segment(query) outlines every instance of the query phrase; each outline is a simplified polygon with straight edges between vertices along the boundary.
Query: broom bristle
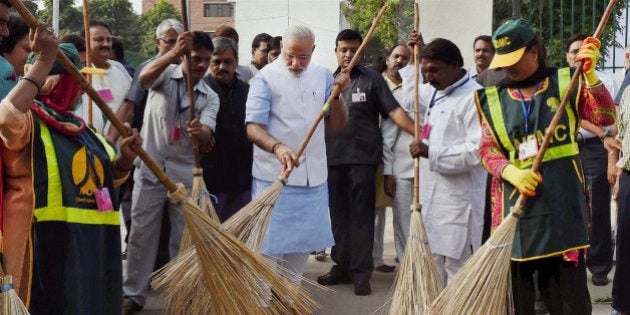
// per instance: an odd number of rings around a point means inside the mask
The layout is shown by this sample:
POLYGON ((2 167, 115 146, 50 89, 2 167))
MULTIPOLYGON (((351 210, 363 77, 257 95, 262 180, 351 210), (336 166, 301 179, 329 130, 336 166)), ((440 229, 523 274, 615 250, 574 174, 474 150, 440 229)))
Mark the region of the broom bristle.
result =
POLYGON ((269 223, 272 211, 286 182, 284 179, 279 179, 275 182, 240 210, 222 224, 222 228, 229 232, 251 249, 256 252, 260 252, 269 223))
POLYGON ((22 301, 13 287, 12 280, 12 276, 8 275, 0 276, 0 306, 1 314, 18 315, 29 315, 28 310, 22 301))
MULTIPOLYGON (((276 273, 259 254, 253 252, 232 236, 225 233, 217 224, 193 205, 188 202, 180 205, 193 240, 208 294, 205 303, 211 303, 212 313, 246 313, 297 314, 310 313, 312 309, 318 306, 306 291, 290 283, 276 273)), ((184 200, 186 195, 184 187, 180 186, 177 192, 170 194, 171 199, 178 201, 184 200)), ((194 304, 194 300, 186 299, 182 308, 186 308, 194 304)))
MULTIPOLYGON (((211 218, 217 222, 219 222, 219 218, 215 208, 210 197, 210 194, 207 190, 203 176, 203 168, 193 168, 193 180, 191 190, 191 199, 202 211, 207 213, 211 218)), ((191 246, 192 240, 190 235, 187 230, 187 226, 185 226, 182 234, 182 238, 180 244, 180 251, 191 246)))
POLYGON ((440 292, 442 285, 437 269, 434 263, 432 254, 430 249, 426 232, 420 211, 413 210, 411 217, 410 234, 407 241, 403 258, 400 266, 400 270, 395 279, 393 287, 388 296, 389 307, 388 314, 429 314, 430 305, 440 292))
POLYGON ((479 314, 509 314, 513 312, 510 262, 512 251, 512 244, 518 219, 513 213, 505 218, 501 224, 485 243, 465 264, 432 304, 431 309, 432 314, 462 314, 472 311, 479 314))

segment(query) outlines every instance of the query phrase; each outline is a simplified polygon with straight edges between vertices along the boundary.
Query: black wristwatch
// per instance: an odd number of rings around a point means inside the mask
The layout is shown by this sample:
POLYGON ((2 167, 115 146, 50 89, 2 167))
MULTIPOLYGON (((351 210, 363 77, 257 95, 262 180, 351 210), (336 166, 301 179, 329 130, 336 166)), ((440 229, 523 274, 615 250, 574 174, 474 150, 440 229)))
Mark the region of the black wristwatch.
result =
POLYGON ((610 130, 606 129, 600 138, 603 143, 605 139, 605 138, 609 137, 613 137, 614 136, 612 132, 610 130))

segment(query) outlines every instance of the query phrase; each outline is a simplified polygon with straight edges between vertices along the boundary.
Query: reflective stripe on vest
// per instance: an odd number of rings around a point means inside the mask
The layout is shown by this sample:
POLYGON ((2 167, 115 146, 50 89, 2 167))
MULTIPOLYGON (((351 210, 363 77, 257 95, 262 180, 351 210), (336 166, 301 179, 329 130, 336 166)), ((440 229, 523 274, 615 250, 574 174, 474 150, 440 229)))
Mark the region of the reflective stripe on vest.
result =
MULTIPOLYGON (((62 186, 60 177, 56 152, 48 126, 44 123, 40 123, 40 133, 44 148, 47 161, 48 177, 48 187, 47 206, 42 208, 35 209, 35 216, 39 222, 48 221, 56 221, 85 224, 108 225, 119 225, 119 211, 101 212, 97 210, 68 207, 64 207, 62 197, 62 186)), ((110 159, 114 159, 116 154, 107 142, 103 142, 110 159)), ((98 137, 99 141, 104 141, 104 138, 98 137)))
MULTIPOLYGON (((535 156, 525 160, 521 160, 516 157, 517 149, 511 141, 507 131, 499 96, 496 86, 485 87, 489 111, 496 134, 500 143, 509 153, 509 161, 520 169, 523 169, 531 166, 536 158, 535 156)), ((577 132, 576 127, 578 123, 574 112, 568 105, 565 110, 568 121, 569 133, 571 136, 571 143, 547 148, 542 162, 572 156, 579 154, 579 149, 574 137, 577 132)), ((560 96, 564 97, 571 79, 569 68, 563 68, 558 70, 558 81, 560 96)))

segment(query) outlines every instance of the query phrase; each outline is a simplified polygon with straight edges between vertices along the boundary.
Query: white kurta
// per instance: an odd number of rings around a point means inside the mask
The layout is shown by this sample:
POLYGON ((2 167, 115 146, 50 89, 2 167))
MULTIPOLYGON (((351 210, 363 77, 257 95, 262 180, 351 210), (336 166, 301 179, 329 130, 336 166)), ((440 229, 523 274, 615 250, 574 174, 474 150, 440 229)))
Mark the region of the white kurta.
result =
POLYGON ((429 137, 423 141, 429 146, 429 159, 420 158, 420 201, 422 205, 423 217, 432 253, 458 259, 462 257, 465 250, 470 250, 470 245, 475 251, 481 244, 481 237, 483 225, 483 214, 485 201, 486 171, 480 166, 479 149, 481 130, 474 101, 474 91, 482 87, 466 74, 463 78, 435 95, 436 102, 431 110, 429 104, 436 89, 426 83, 420 87, 420 100, 427 109, 425 116, 425 125, 431 125, 429 137))

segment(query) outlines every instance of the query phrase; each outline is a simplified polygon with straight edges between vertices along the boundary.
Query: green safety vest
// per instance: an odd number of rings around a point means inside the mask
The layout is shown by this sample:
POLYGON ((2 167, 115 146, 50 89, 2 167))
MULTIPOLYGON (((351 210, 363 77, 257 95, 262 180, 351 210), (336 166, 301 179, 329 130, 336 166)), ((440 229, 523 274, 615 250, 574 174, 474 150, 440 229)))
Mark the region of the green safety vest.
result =
POLYGON ((33 238, 33 270, 31 307, 37 310, 46 309, 46 313, 91 314, 120 314, 120 301, 122 294, 122 264, 120 260, 120 239, 119 214, 117 210, 99 213, 94 196, 95 176, 90 176, 90 169, 95 169, 103 187, 109 188, 114 209, 118 208, 117 195, 114 186, 111 169, 115 154, 113 147, 101 136, 87 129, 81 138, 62 135, 33 115, 32 153, 35 214, 32 232, 33 238), (90 148, 94 155, 93 168, 88 166, 86 146, 90 148))
MULTIPOLYGON (((75 138, 59 134, 38 119, 34 116, 33 159, 33 177, 35 196, 35 215, 37 222, 54 221, 95 225, 119 225, 119 215, 117 211, 99 213, 93 193, 95 187, 94 179, 88 176, 89 170, 85 146, 75 138)), ((102 182, 100 186, 109 188, 113 203, 116 210, 117 200, 111 172, 112 166, 111 162, 115 156, 115 151, 111 146, 101 135, 85 130, 87 140, 93 149, 95 157, 95 166, 102 182)))
MULTIPOLYGON (((576 91, 572 96, 564 114, 554 130, 552 139, 545 154, 539 171, 543 179, 536 191, 536 196, 528 198, 523 209, 523 214, 518 221, 513 245, 512 260, 523 261, 558 255, 568 250, 588 247, 588 237, 586 223, 585 183, 576 137, 580 122, 576 105, 580 96, 576 91)), ((489 87, 476 91, 476 97, 480 113, 487 121, 495 139, 511 163, 521 169, 531 168, 535 157, 523 160, 518 157, 518 145, 536 136, 539 146, 543 143, 545 132, 557 110, 561 100, 567 90, 571 77, 570 68, 563 68, 547 78, 536 94, 529 119, 527 133, 525 126, 525 114, 519 99, 514 99, 506 88, 489 87)), ((502 181, 501 190, 505 216, 519 197, 519 191, 506 181, 502 181)))

